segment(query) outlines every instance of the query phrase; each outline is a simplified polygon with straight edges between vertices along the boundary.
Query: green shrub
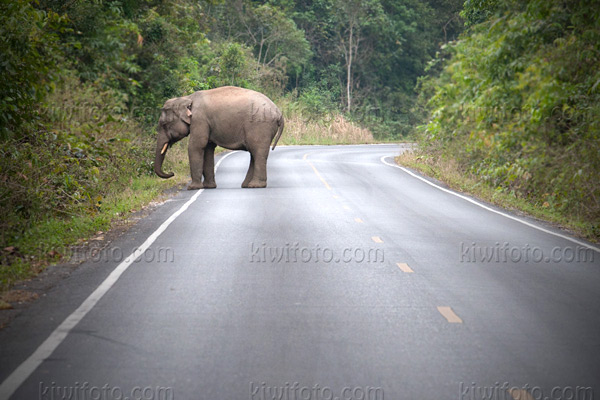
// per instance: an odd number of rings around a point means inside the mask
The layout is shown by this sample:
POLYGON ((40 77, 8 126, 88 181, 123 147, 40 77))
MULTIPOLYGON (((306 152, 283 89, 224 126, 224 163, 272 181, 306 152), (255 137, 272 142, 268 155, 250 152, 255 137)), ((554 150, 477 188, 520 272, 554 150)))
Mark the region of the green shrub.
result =
POLYGON ((421 82, 423 97, 428 100, 429 122, 423 129, 423 144, 431 153, 457 159, 465 172, 473 174, 494 187, 528 199, 541 207, 550 208, 565 215, 589 221, 593 225, 600 226, 600 107, 600 12, 589 1, 530 0, 524 3, 508 2, 508 9, 491 11, 491 20, 472 27, 466 35, 446 49, 446 61, 442 72, 421 82))
POLYGON ((0 74, 1 78, 0 83, 0 139, 19 136, 23 125, 28 123, 36 117, 38 108, 46 95, 53 89, 57 74, 56 65, 59 58, 58 38, 56 31, 60 29, 64 20, 54 13, 37 10, 27 0, 0 0, 0 74))
POLYGON ((152 146, 149 138, 144 140, 139 127, 123 113, 124 105, 114 100, 119 98, 111 91, 104 91, 95 85, 80 86, 78 80, 71 71, 47 100, 56 106, 45 109, 36 126, 22 131, 20 136, 5 140, 0 151, 0 213, 3 217, 0 228, 0 248, 12 246, 21 242, 29 230, 45 221, 56 219, 67 221, 74 216, 97 214, 102 209, 104 197, 109 193, 120 190, 128 185, 131 177, 152 173, 152 166, 149 160, 152 146))

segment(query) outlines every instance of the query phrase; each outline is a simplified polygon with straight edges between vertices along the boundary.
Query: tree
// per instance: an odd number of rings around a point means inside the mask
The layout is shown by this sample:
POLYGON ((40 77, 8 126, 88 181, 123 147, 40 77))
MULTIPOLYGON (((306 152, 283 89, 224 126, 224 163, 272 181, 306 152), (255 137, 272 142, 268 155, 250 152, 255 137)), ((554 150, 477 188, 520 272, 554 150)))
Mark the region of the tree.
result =
POLYGON ((344 56, 346 72, 346 109, 349 113, 352 108, 353 76, 353 65, 359 53, 360 44, 363 39, 364 29, 370 25, 383 21, 383 9, 379 0, 335 0, 335 6, 338 11, 336 18, 337 25, 336 34, 338 42, 338 46, 344 56))
POLYGON ((20 0, 16 1, 1 0, 0 5, 0 51, 2 58, 0 62, 0 73, 3 79, 0 80, 0 138, 7 138, 13 136, 23 124, 32 119, 37 111, 39 104, 52 89, 57 76, 55 70, 60 53, 55 30, 62 25, 63 19, 55 13, 45 13, 34 8, 29 1, 20 0))
POLYGON ((311 57, 310 45, 304 36, 304 32, 297 27, 293 19, 289 18, 283 10, 270 4, 256 5, 246 0, 225 2, 213 11, 215 18, 212 35, 221 40, 241 42, 253 50, 257 61, 257 68, 271 68, 276 67, 289 74, 298 74, 304 65, 311 57))

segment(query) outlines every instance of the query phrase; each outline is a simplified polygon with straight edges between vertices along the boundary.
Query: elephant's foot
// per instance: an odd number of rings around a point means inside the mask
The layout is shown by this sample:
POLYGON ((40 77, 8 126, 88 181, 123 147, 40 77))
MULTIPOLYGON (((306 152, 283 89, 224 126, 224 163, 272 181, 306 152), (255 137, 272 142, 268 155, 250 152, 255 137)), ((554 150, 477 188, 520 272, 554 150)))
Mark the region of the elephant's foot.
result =
MULTIPOLYGON (((266 188, 267 186, 267 182, 265 181, 250 181, 247 185, 246 187, 249 188, 266 188)), ((244 187, 243 184, 242 187, 244 187)))
POLYGON ((202 183, 196 183, 192 182, 187 188, 187 190, 196 190, 203 189, 204 187, 202 183))
POLYGON ((217 186, 216 182, 210 182, 204 181, 203 184, 203 188, 208 189, 212 189, 217 188, 217 186))

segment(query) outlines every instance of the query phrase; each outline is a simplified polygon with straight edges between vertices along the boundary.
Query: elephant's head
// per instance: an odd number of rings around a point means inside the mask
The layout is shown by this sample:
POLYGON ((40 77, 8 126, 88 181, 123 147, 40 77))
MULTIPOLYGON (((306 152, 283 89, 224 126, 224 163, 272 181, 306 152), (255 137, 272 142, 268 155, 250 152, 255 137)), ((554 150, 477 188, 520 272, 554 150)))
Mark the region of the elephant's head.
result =
POLYGON ((162 166, 165 156, 168 147, 180 140, 189 135, 190 131, 192 98, 189 96, 170 99, 166 101, 162 109, 158 127, 157 143, 154 166, 155 173, 160 177, 165 179, 174 176, 173 172, 167 173, 162 171, 162 166))

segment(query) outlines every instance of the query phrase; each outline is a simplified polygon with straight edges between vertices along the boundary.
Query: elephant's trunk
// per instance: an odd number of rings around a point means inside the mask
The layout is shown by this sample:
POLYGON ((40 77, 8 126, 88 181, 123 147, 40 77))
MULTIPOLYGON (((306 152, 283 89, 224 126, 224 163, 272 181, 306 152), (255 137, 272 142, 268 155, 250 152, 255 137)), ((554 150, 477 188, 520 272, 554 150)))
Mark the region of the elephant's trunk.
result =
POLYGON ((159 137, 157 141, 157 145, 155 157, 154 168, 155 173, 161 178, 166 179, 173 177, 175 173, 169 172, 171 173, 166 173, 162 171, 162 166, 166 153, 168 145, 169 144, 167 139, 161 140, 161 136, 159 133, 159 137))

